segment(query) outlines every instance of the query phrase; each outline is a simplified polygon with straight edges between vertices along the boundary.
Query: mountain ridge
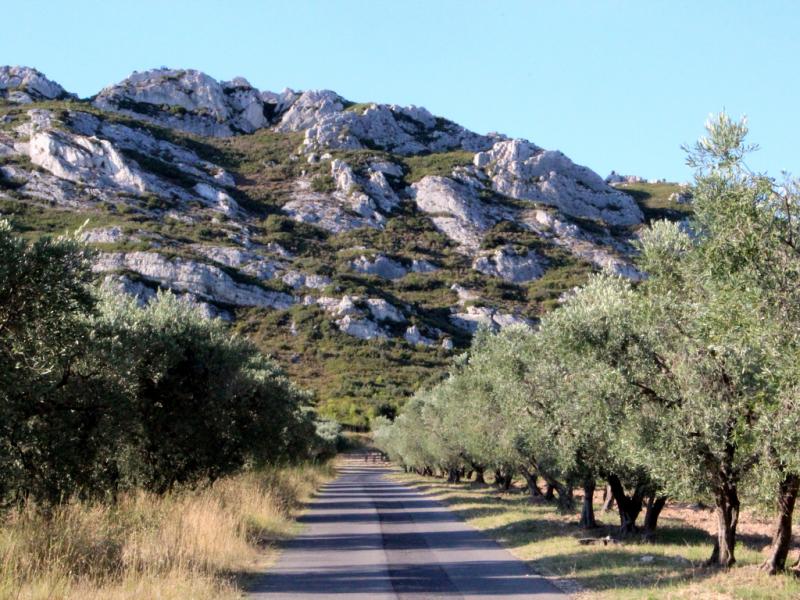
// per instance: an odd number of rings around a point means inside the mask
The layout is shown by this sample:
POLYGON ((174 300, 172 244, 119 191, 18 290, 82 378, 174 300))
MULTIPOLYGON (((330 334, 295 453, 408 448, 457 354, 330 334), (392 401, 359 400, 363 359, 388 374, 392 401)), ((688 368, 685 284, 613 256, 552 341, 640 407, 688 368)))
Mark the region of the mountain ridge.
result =
MULTIPOLYGON (((603 269, 634 279, 641 276, 630 261, 637 230, 654 214, 643 202, 647 189, 623 191, 561 153, 498 134, 479 135, 420 107, 350 102, 332 91, 260 92, 241 77, 223 83, 195 70, 161 69, 140 72, 82 101, 34 69, 0 66, 0 211, 33 236, 91 220, 83 238, 99 250, 95 268, 99 278, 145 302, 160 288, 170 289, 199 306, 209 317, 222 316, 285 362, 300 382, 314 388, 334 416, 356 424, 400 401, 424 377, 436 377, 454 349, 464 345, 478 326, 529 325, 591 271, 603 269)), ((677 185, 659 191, 661 216, 683 217, 688 205, 661 197, 678 192, 677 185)))

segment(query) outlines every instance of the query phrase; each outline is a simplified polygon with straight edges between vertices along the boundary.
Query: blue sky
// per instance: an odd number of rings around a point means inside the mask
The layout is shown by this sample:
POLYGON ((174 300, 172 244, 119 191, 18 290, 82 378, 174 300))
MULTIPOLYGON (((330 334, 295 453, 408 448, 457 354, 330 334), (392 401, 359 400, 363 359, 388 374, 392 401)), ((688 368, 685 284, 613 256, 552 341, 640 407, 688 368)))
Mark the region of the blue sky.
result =
POLYGON ((420 105, 480 132, 497 131, 561 151, 605 176, 610 170, 682 181, 690 177, 680 145, 697 139, 707 114, 724 109, 750 118, 752 140, 763 147, 750 161, 752 167, 777 174, 782 168, 800 174, 800 76, 800 2, 775 0, 681 1, 549 1, 351 0, 264 2, 242 0, 47 2, 28 0, 3 5, 0 64, 33 65, 69 89, 85 97, 135 71, 164 65, 200 69, 221 80, 241 74, 262 90, 329 88, 354 101, 373 101, 420 105))

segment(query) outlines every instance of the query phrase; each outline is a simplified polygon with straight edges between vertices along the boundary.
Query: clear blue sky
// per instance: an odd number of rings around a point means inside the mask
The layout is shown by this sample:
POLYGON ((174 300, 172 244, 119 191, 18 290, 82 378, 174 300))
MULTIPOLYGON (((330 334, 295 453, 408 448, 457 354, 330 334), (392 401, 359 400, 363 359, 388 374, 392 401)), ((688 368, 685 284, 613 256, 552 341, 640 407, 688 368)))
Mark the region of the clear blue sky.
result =
POLYGON ((690 177, 679 145, 697 139, 707 114, 726 108, 733 115, 749 115, 753 141, 763 146, 750 164, 775 173, 784 168, 800 175, 800 76, 800 2, 788 0, 601 1, 333 0, 250 1, 170 0, 44 2, 28 0, 3 5, 0 64, 33 65, 69 89, 85 97, 135 71, 164 65, 200 69, 221 80, 241 74, 262 90, 332 88, 350 100, 418 104, 480 132, 498 131, 559 150, 604 175, 611 171, 682 180, 690 177))

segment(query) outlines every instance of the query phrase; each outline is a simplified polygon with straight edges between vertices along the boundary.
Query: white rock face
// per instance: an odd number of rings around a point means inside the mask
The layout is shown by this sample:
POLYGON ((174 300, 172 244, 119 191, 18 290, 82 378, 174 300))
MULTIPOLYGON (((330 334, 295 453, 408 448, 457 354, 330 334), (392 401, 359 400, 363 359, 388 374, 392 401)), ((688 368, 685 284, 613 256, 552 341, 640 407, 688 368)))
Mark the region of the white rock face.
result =
POLYGON ((377 148, 399 154, 417 154, 423 152, 437 152, 456 149, 475 151, 489 148, 496 138, 481 136, 443 119, 438 119, 423 108, 411 106, 401 107, 395 105, 371 104, 346 111, 347 102, 333 91, 305 91, 283 115, 276 128, 280 131, 305 131, 304 151, 308 153, 318 152, 327 148, 346 149, 377 148))
POLYGON ((276 127, 277 131, 289 132, 305 130, 313 127, 324 117, 340 112, 344 109, 346 102, 342 97, 330 90, 309 90, 299 95, 284 113, 276 127))
POLYGON ((228 216, 232 217, 236 215, 239 209, 238 205, 234 199, 226 192, 210 185, 206 183, 200 182, 195 185, 193 189, 198 195, 201 198, 207 202, 211 208, 228 216))
MULTIPOLYGON (((228 188, 236 186, 232 175, 214 163, 202 159, 192 150, 158 138, 144 128, 131 127, 110 120, 102 119, 88 113, 71 110, 68 114, 69 129, 76 134, 89 137, 96 137, 108 140, 119 150, 131 150, 141 154, 145 154, 167 163, 188 175, 215 187, 228 188)), ((50 128, 50 111, 29 111, 35 128, 44 129, 50 128), (47 113, 42 115, 36 113, 47 113)))
POLYGON ((355 212, 351 198, 344 196, 339 192, 332 194, 312 191, 310 179, 299 179, 294 182, 294 187, 290 201, 283 205, 282 210, 294 220, 305 223, 312 224, 334 233, 339 233, 363 227, 383 228, 386 218, 372 208, 371 212, 362 204, 356 204, 354 208, 361 208, 361 213, 355 212))
POLYGON ((0 66, 0 98, 5 98, 13 102, 22 103, 29 103, 34 101, 70 98, 74 96, 65 91, 61 85, 48 79, 39 71, 30 67, 8 66, 0 66))
POLYGON ((423 335, 418 327, 415 325, 408 328, 404 334, 404 338, 410 345, 418 345, 431 346, 435 344, 435 341, 423 335))
POLYGON ((385 339, 389 336, 375 322, 368 319, 360 319, 350 315, 346 315, 336 321, 338 328, 344 333, 357 338, 366 340, 378 338, 385 339))
POLYGON ((568 215, 602 221, 610 225, 634 225, 643 222, 643 215, 633 199, 628 195, 611 187, 599 176, 588 168, 576 165, 561 152, 544 150, 524 140, 509 140, 496 143, 490 151, 478 153, 474 160, 475 166, 484 169, 491 179, 494 190, 512 198, 535 201, 555 206, 568 215))
POLYGON ((543 276, 546 268, 546 260, 532 252, 521 256, 509 246, 505 246, 478 257, 473 261, 473 269, 488 275, 501 278, 512 283, 523 283, 537 279, 543 276))
MULTIPOLYGON (((81 189, 76 183, 58 178, 46 172, 24 169, 11 165, 0 166, 0 178, 21 184, 15 191, 31 201, 55 205, 67 209, 89 209, 93 207, 95 202, 113 198, 114 194, 102 189, 81 189)), ((3 190, 0 190, 0 196, 4 196, 3 190)))
POLYGON ((483 234, 501 217, 501 213, 493 211, 484 206, 480 199, 476 188, 449 178, 437 176, 427 176, 410 187, 410 194, 419 210, 429 214, 434 225, 439 231, 460 245, 461 251, 470 255, 479 249, 483 234))
POLYGON ((378 298, 370 298, 365 301, 373 318, 378 321, 389 321, 397 323, 402 323, 406 320, 402 313, 394 306, 385 300, 378 298))
POLYGON ((398 279, 404 277, 409 271, 400 263, 383 255, 379 254, 372 259, 364 255, 357 258, 350 263, 351 268, 356 271, 361 273, 373 275, 387 279, 398 279))
POLYGON ((266 251, 272 254, 279 256, 283 258, 292 258, 294 255, 288 250, 281 245, 275 242, 269 242, 265 247, 266 251))
POLYGON ((382 160, 371 162, 369 165, 370 171, 379 172, 392 177, 398 178, 402 177, 404 173, 403 168, 399 165, 389 161, 382 160))
POLYGON ((90 229, 82 233, 81 240, 89 244, 106 243, 118 243, 130 239, 124 233, 120 227, 114 226, 114 227, 90 229))
POLYGON ((528 319, 507 313, 501 313, 495 309, 490 307, 486 307, 468 306, 464 312, 456 313, 450 316, 451 322, 456 326, 473 334, 482 325, 483 325, 495 331, 512 325, 531 326, 528 319))
POLYGON ((167 289, 189 293, 199 300, 235 306, 253 306, 280 309, 287 309, 294 303, 294 299, 286 294, 265 290, 257 286, 238 283, 218 267, 180 258, 169 259, 157 253, 147 252, 118 253, 101 253, 94 266, 95 272, 132 272, 167 289))
POLYGON ((110 187, 133 193, 142 193, 150 189, 144 175, 134 164, 130 163, 106 140, 73 135, 58 131, 44 131, 32 134, 29 145, 29 155, 32 163, 50 172, 57 177, 98 187, 110 187))
POLYGON ((693 199, 693 195, 691 191, 685 190, 678 192, 673 192, 669 197, 669 201, 674 202, 680 204, 687 204, 691 203, 693 199))
POLYGON ((440 269, 435 265, 427 260, 423 259, 412 259, 411 271, 417 273, 428 273, 436 271, 440 269))
POLYGON ((103 89, 94 100, 95 106, 107 110, 119 112, 162 125, 201 135, 216 136, 228 136, 238 133, 250 133, 269 124, 267 114, 275 110, 275 103, 271 104, 243 78, 221 83, 203 73, 193 70, 157 69, 133 74, 121 82, 103 89))
POLYGON ((312 181, 308 179, 296 179, 291 200, 283 206, 283 211, 295 220, 316 225, 331 232, 338 233, 362 227, 383 228, 387 219, 383 213, 389 213, 400 203, 400 199, 391 187, 383 172, 368 170, 366 175, 356 174, 350 165, 342 160, 334 159, 331 163, 331 175, 337 188, 333 193, 315 192, 312 188, 312 181))
POLYGON ((561 219, 549 212, 539 209, 527 211, 521 216, 522 224, 548 238, 558 245, 567 249, 574 255, 596 265, 605 271, 637 281, 642 278, 642 273, 632 265, 631 261, 613 250, 614 240, 607 235, 601 240, 606 243, 600 243, 574 224, 561 219))
POLYGON ((221 265, 238 269, 247 274, 262 280, 272 279, 286 266, 282 262, 267 259, 253 252, 232 246, 213 246, 195 245, 192 249, 199 254, 221 265))
POLYGON ((454 282, 450 289, 456 293, 458 297, 458 301, 459 305, 463 305, 467 302, 476 300, 480 297, 478 293, 471 290, 467 289, 460 285, 454 282))
POLYGON ((316 304, 336 319, 335 323, 342 332, 361 339, 388 338, 388 333, 380 326, 380 322, 388 322, 401 323, 405 322, 405 318, 399 309, 382 299, 378 298, 362 298, 346 295, 341 298, 325 297, 314 298, 310 296, 305 297, 304 304, 316 304))
MULTIPOLYGON (((102 282, 103 287, 109 288, 118 292, 134 297, 139 305, 144 306, 156 298, 158 288, 146 285, 140 281, 135 281, 124 275, 107 275, 102 282)), ((212 304, 201 301, 191 294, 187 293, 175 293, 176 297, 197 309, 204 318, 220 318, 227 321, 231 321, 233 317, 228 311, 223 310, 212 304)))
POLYGON ((331 175, 337 187, 336 198, 340 201, 349 205, 351 209, 363 217, 377 220, 383 216, 377 213, 378 209, 389 212, 399 204, 400 200, 389 184, 382 172, 369 171, 367 177, 356 175, 350 165, 343 161, 336 159, 331 162, 331 175))
POLYGON ((332 284, 332 280, 328 277, 314 274, 305 274, 298 271, 291 270, 284 273, 281 279, 285 283, 295 289, 305 288, 314 289, 323 289, 332 284))
POLYGON ((27 154, 33 164, 55 176, 51 178, 34 171, 8 172, 27 182, 20 191, 25 195, 33 197, 47 197, 59 204, 69 206, 91 205, 90 200, 111 202, 121 194, 158 196, 170 204, 199 201, 214 210, 232 217, 239 213, 238 205, 228 193, 219 187, 233 185, 232 177, 218 166, 200 159, 192 152, 165 141, 157 140, 149 133, 118 124, 109 124, 91 114, 75 111, 67 113, 66 120, 70 127, 69 131, 55 128, 51 111, 38 109, 28 111, 31 120, 20 129, 19 136, 29 136, 28 141, 14 143, 14 151, 27 154), (125 154, 123 150, 131 150, 157 161, 167 162, 187 176, 197 178, 197 184, 190 190, 143 169, 137 161, 125 154), (65 185, 65 181, 79 183, 81 188, 65 185))

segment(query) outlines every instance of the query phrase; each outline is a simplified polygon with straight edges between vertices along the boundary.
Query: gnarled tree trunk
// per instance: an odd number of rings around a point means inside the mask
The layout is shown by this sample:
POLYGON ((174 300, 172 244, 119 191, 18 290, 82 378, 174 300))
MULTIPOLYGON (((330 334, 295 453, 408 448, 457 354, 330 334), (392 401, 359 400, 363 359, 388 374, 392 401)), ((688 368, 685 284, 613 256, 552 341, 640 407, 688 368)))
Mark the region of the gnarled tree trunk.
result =
POLYGON ((554 499, 554 495, 555 489, 553 485, 549 482, 546 482, 546 488, 544 496, 546 500, 550 501, 554 499))
POLYGON ((584 495, 580 522, 580 526, 585 529, 596 528, 597 524, 594 516, 593 499, 596 484, 595 480, 592 478, 584 481, 583 486, 583 491, 584 495))
POLYGON ((553 490, 558 494, 558 505, 563 510, 572 510, 574 506, 573 490, 571 485, 562 483, 556 479, 550 476, 545 472, 540 469, 539 471, 547 486, 545 498, 549 500, 553 498, 553 490))
POLYGON ((606 484, 604 492, 604 501, 602 509, 604 513, 608 511, 613 507, 614 503, 614 498, 613 493, 609 484, 606 484))
POLYGON ((531 499, 542 496, 542 493, 538 486, 536 482, 537 477, 535 472, 528 471, 528 469, 524 466, 520 466, 520 472, 525 480, 531 499))
POLYGON ((616 475, 610 474, 607 479, 615 501, 617 505, 620 518, 620 531, 621 535, 627 535, 636 532, 636 521, 642 509, 643 503, 643 496, 641 490, 637 488, 634 492, 631 497, 627 496, 620 480, 616 475))
POLYGON ((667 500, 667 496, 657 496, 654 492, 648 499, 644 520, 643 531, 643 540, 650 541, 654 538, 659 516, 665 505, 667 500))
POLYGON ((791 543, 792 533, 792 520, 795 503, 800 487, 800 476, 793 474, 789 474, 780 482, 778 497, 778 516, 768 559, 761 566, 761 570, 773 574, 784 571, 791 543))
POLYGON ((475 477, 474 482, 481 484, 485 484, 484 471, 484 467, 478 466, 474 466, 475 477))
POLYGON ((494 474, 494 479, 493 483, 496 487, 501 488, 503 484, 504 480, 504 478, 503 474, 500 469, 495 469, 494 474))
POLYGON ((725 481, 715 492, 716 513, 718 528, 717 535, 711 557, 705 563, 709 566, 731 567, 736 562, 734 552, 740 505, 736 485, 729 481, 725 481))

